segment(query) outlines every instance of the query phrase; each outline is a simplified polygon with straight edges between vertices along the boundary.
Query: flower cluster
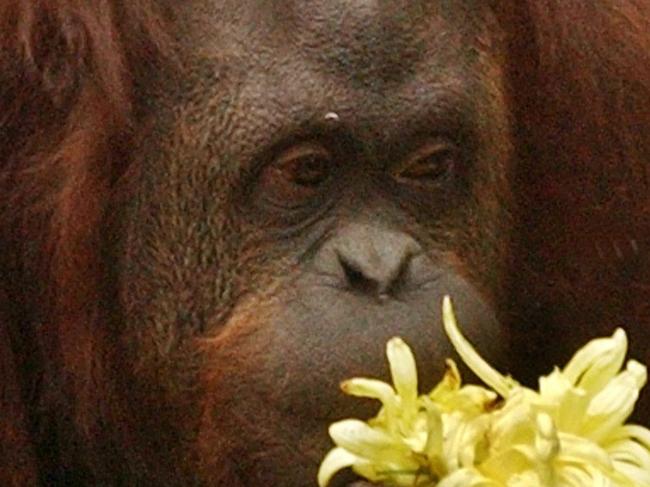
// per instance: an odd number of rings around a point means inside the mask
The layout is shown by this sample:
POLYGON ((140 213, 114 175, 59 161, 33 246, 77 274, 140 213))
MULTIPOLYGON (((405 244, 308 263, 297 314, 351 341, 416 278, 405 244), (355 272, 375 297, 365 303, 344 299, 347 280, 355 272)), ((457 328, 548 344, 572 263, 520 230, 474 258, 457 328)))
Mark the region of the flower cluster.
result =
POLYGON ((352 418, 330 425, 329 433, 336 446, 324 458, 318 474, 319 487, 325 487, 338 470, 350 467, 359 475, 373 482, 389 486, 486 487, 650 487, 650 430, 639 425, 625 424, 646 381, 646 367, 631 359, 621 372, 627 350, 627 336, 618 328, 611 337, 593 340, 577 352, 565 367, 540 378, 538 390, 527 388, 497 371, 481 357, 459 331, 450 302, 447 296, 443 303, 443 319, 446 333, 463 361, 488 387, 463 385, 456 364, 449 359, 443 380, 428 394, 418 395, 416 364, 411 350, 400 338, 393 338, 386 345, 393 385, 372 379, 356 378, 344 382, 341 387, 346 394, 380 400, 382 406, 377 416, 366 422, 352 418))

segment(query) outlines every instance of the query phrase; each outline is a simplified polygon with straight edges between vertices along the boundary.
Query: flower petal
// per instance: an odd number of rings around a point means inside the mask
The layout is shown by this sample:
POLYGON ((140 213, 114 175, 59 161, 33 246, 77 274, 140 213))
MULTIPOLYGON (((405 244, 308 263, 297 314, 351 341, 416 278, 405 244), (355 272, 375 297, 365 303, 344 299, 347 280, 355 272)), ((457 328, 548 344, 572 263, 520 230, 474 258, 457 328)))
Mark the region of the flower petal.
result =
POLYGON ((611 470, 612 464, 610 456, 607 453, 600 445, 581 436, 569 434, 559 432, 562 460, 566 462, 584 465, 589 465, 604 470, 611 470))
POLYGON ((329 483, 334 475, 341 470, 353 466, 358 459, 357 456, 349 452, 343 448, 338 447, 329 451, 320 465, 317 478, 319 487, 326 487, 329 483))
POLYGON ((471 417, 473 417, 486 412, 494 407, 498 398, 497 394, 492 391, 480 386, 471 385, 461 386, 461 378, 454 360, 449 359, 445 361, 447 366, 443 379, 427 396, 444 412, 461 412, 471 417))
POLYGON ((484 462, 479 467, 482 474, 492 479, 500 485, 507 485, 508 480, 514 476, 523 474, 525 472, 531 470, 534 466, 533 460, 530 457, 529 453, 517 448, 508 448, 492 455, 484 462))
POLYGON ((360 457, 377 462, 385 462, 406 463, 410 466, 413 462, 409 461, 411 453, 408 447, 382 429, 372 427, 363 421, 355 419, 347 419, 332 424, 329 428, 329 433, 334 442, 339 446, 360 457))
POLYGON ((595 339, 580 349, 572 358, 563 370, 566 377, 575 385, 586 390, 592 394, 598 393, 619 371, 623 363, 627 350, 627 336, 623 329, 618 328, 611 337, 595 339))
POLYGON ((606 450, 610 456, 615 467, 623 464, 640 468, 648 473, 650 479, 650 452, 638 443, 629 440, 627 441, 622 441, 609 446, 606 450))
POLYGON ((437 487, 499 487, 499 484, 483 476, 477 471, 473 469, 465 468, 456 471, 441 480, 437 485, 437 487))
POLYGON ((625 440, 629 439, 638 443, 645 447, 646 449, 650 450, 650 429, 643 426, 632 424, 627 424, 616 429, 610 436, 610 440, 614 441, 619 440, 625 440))
POLYGON ((625 477, 628 482, 624 485, 628 485, 632 487, 650 487, 650 472, 646 469, 641 468, 621 462, 621 463, 615 465, 617 472, 625 477))
POLYGON ((443 427, 442 416, 440 412, 434 404, 426 404, 428 436, 424 449, 424 453, 430 461, 443 455, 443 427))
POLYGON ((374 379, 358 378, 352 378, 341 383, 341 388, 346 394, 358 397, 370 398, 380 400, 385 407, 396 408, 398 404, 394 389, 388 384, 382 381, 374 379))
POLYGON ((535 440, 535 446, 541 462, 550 462, 558 454, 560 447, 556 428, 551 417, 547 414, 541 413, 536 417, 537 433, 535 440))
POLYGON ((418 396, 417 385, 417 372, 415 359, 411 350, 407 344, 398 337, 393 337, 387 344, 386 351, 389 363, 392 379, 397 393, 404 402, 404 406, 408 407, 414 405, 418 396))
POLYGON ((583 426, 583 434, 597 441, 604 441, 609 434, 629 417, 639 396, 639 390, 645 383, 647 375, 646 368, 638 362, 630 360, 626 370, 618 375, 603 389, 593 398, 587 411, 587 418, 583 426))
POLYGON ((532 470, 528 470, 519 474, 513 475, 509 480, 508 478, 507 487, 545 487, 549 484, 543 483, 538 473, 532 470))
POLYGON ((496 391, 501 397, 508 397, 509 393, 516 382, 510 378, 502 375, 480 356, 469 342, 461 333, 457 324, 449 296, 445 296, 443 300, 443 322, 445 331, 450 341, 467 366, 486 384, 496 391))

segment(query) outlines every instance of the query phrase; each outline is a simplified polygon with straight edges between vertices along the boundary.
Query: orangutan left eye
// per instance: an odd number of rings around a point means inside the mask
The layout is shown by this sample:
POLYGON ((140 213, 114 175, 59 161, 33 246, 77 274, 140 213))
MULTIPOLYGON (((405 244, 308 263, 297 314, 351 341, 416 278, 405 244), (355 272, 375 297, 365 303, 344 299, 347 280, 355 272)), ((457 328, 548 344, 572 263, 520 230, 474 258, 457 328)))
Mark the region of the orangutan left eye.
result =
POLYGON ((259 189, 264 199, 273 204, 283 207, 299 207, 319 192, 321 187, 331 176, 333 162, 329 151, 319 144, 309 143, 303 143, 292 147, 286 150, 262 171, 259 182, 259 189))
POLYGON ((459 157, 458 150, 455 145, 445 141, 431 141, 424 145, 412 154, 401 164, 393 172, 393 178, 398 182, 406 184, 426 184, 438 182, 449 174, 454 167, 459 157))

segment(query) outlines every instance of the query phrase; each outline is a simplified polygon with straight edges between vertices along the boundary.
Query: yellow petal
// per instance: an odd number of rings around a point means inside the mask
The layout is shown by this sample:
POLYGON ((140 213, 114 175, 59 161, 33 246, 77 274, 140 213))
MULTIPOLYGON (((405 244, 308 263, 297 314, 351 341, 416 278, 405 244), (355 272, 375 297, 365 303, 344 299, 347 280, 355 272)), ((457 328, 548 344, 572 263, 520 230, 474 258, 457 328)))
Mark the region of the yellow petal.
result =
POLYGON ((329 451, 320 465, 317 478, 319 487, 326 487, 329 483, 334 475, 341 470, 353 466, 359 457, 342 448, 338 447, 329 451))
POLYGON ((535 441, 535 446, 540 459, 543 462, 550 462, 558 454, 560 447, 556 428, 551 417, 547 414, 541 413, 536 417, 537 429, 537 433, 535 441))
POLYGON ((647 470, 650 475, 650 451, 639 443, 629 440, 622 440, 617 442, 608 444, 605 449, 612 459, 614 461, 623 462, 640 466, 647 470))
POLYGON ((459 452, 459 460, 461 466, 468 466, 476 464, 479 460, 482 461, 487 457, 489 445, 487 438, 487 431, 490 425, 490 418, 485 414, 467 421, 463 421, 465 428, 459 428, 456 434, 462 436, 459 442, 460 447, 459 452))
POLYGON ((412 487, 418 485, 425 485, 418 482, 418 480, 423 480, 427 478, 424 474, 419 472, 419 467, 415 465, 408 467, 400 464, 394 463, 379 464, 367 462, 361 462, 353 465, 353 471, 359 475, 375 483, 388 486, 399 487, 412 487))
POLYGON ((528 470, 519 474, 513 475, 507 482, 507 487, 548 487, 548 483, 543 483, 538 473, 532 470, 528 470))
POLYGON ((430 396, 443 395, 448 393, 457 391, 461 387, 462 381, 458 368, 455 362, 450 359, 446 359, 445 362, 446 369, 442 379, 434 388, 430 393, 430 396))
POLYGON ((378 428, 374 428, 361 420, 353 419, 347 419, 332 424, 329 428, 329 433, 334 442, 339 446, 360 457, 377 462, 384 462, 391 461, 411 464, 408 459, 412 456, 408 447, 386 432, 378 428))
POLYGON ((616 427, 622 424, 631 414, 639 395, 639 390, 645 383, 647 374, 645 366, 635 361, 629 361, 626 370, 611 380, 609 384, 593 398, 587 411, 587 420, 585 421, 583 433, 596 441, 602 441, 616 427))
POLYGON ((442 381, 429 393, 428 397, 433 401, 445 412, 462 412, 470 416, 474 416, 484 413, 494 407, 498 396, 494 392, 483 387, 472 385, 468 385, 461 387, 461 378, 454 360, 447 359, 446 362, 447 368, 442 381))
POLYGON ((536 434, 534 426, 534 415, 532 409, 531 402, 528 397, 527 390, 520 388, 513 390, 513 394, 506 401, 502 409, 492 413, 492 422, 489 436, 492 447, 495 451, 501 451, 509 447, 514 444, 529 444, 533 442, 536 434))
POLYGON ((617 472, 624 476, 628 482, 624 485, 628 485, 631 487, 650 487, 650 471, 624 463, 621 463, 615 466, 617 472))
POLYGON ((606 385, 619 371, 623 363, 627 349, 627 337, 623 329, 618 328, 610 338, 600 338, 592 340, 578 351, 564 368, 563 372, 568 379, 572 383, 592 393, 596 393, 606 385))
POLYGON ((562 371, 556 368, 549 375, 540 377, 539 382, 539 393, 545 400, 554 401, 560 401, 568 391, 573 388, 573 384, 562 371))
POLYGON ((486 361, 479 355, 473 347, 461 333, 457 325, 451 302, 449 296, 445 296, 443 300, 443 322, 445 331, 450 341, 467 366, 486 384, 496 391, 501 397, 508 397, 511 389, 516 383, 510 378, 504 376, 496 370, 486 361))
POLYGON ((576 464, 587 465, 605 470, 611 470, 612 466, 611 458, 604 449, 594 442, 581 436, 577 435, 568 434, 560 432, 559 434, 563 461, 572 462, 576 464))
POLYGON ((465 468, 467 469, 461 469, 454 472, 440 481, 437 485, 437 487, 501 487, 496 482, 483 476, 477 471, 473 469, 465 468))
POLYGON ((559 477, 559 481, 558 485, 569 487, 623 487, 625 486, 613 482, 601 471, 592 467, 589 465, 570 465, 565 468, 563 468, 559 477))
POLYGON ((616 429, 609 437, 610 441, 605 447, 607 451, 610 455, 615 469, 623 475, 635 482, 637 487, 650 487, 650 430, 644 427, 637 425, 625 425, 616 429))
POLYGON ((557 427, 559 430, 570 433, 575 433, 579 432, 586 417, 586 411, 589 406, 589 397, 584 390, 576 388, 572 388, 567 391, 559 405, 555 418, 557 427))
POLYGON ((358 397, 370 398, 380 400, 384 406, 394 410, 398 405, 397 397, 393 388, 385 382, 373 379, 359 378, 355 378, 341 382, 341 388, 346 394, 358 397))
POLYGON ((634 441, 641 445, 646 449, 650 450, 650 429, 639 425, 629 424, 618 428, 610 435, 609 440, 612 441, 616 441, 627 440, 634 441))
POLYGON ((329 433, 334 442, 351 452, 360 456, 369 456, 372 450, 392 448, 394 440, 391 436, 378 429, 373 428, 363 421, 355 419, 346 419, 332 424, 329 428, 329 433))
POLYGON ((606 450, 611 457, 614 468, 630 477, 635 479, 641 483, 650 483, 650 452, 640 444, 633 441, 628 440, 618 442, 607 447, 606 450), (643 482, 639 481, 643 478, 643 482))
POLYGON ((517 448, 508 448, 492 455, 484 462, 479 467, 481 472, 484 476, 492 479, 500 485, 506 485, 510 478, 533 469, 534 463, 529 454, 517 448))
POLYGON ((427 404, 426 408, 427 412, 427 423, 428 435, 424 450, 424 453, 430 461, 443 454, 443 425, 441 413, 434 404, 427 404))
POLYGON ((386 350, 393 382, 398 395, 405 402, 404 406, 408 407, 414 405, 418 396, 417 387, 417 373, 415 359, 411 350, 405 342, 397 337, 393 337, 387 344, 386 350))

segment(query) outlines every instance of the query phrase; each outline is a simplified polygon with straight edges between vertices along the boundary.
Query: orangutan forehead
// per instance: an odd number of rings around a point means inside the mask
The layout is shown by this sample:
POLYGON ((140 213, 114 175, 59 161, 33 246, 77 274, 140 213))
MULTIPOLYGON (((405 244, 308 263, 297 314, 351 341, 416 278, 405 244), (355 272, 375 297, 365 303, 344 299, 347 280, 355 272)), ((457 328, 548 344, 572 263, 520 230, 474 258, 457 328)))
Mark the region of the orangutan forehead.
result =
POLYGON ((296 38, 307 46, 331 46, 332 50, 354 51, 363 52, 379 56, 389 54, 397 58, 404 55, 410 56, 419 51, 421 55, 426 48, 425 42, 439 39, 449 31, 470 33, 475 22, 471 19, 481 15, 479 11, 468 6, 467 2, 460 0, 423 1, 417 0, 320 0, 313 1, 287 0, 275 3, 270 8, 273 14, 269 19, 274 24, 290 30, 296 38))
MULTIPOLYGON (((471 133, 476 125, 477 114, 488 114, 496 106, 499 70, 492 66, 492 52, 486 55, 478 45, 477 38, 485 46, 491 35, 483 35, 480 19, 487 13, 469 7, 469 0, 383 0, 379 1, 361 0, 191 0, 193 8, 179 6, 178 20, 185 23, 181 37, 185 43, 183 85, 193 86, 172 102, 183 108, 179 112, 194 113, 194 106, 213 107, 215 99, 223 110, 230 109, 229 102, 246 108, 237 115, 238 138, 254 137, 256 142, 247 147, 260 147, 270 143, 266 138, 281 139, 277 134, 294 133, 292 128, 310 127, 314 120, 321 120, 325 113, 336 112, 352 132, 372 130, 379 144, 426 124, 440 130, 459 126, 471 133)), ((206 113, 201 119, 206 128, 213 125, 212 115, 206 113)), ((175 84, 162 91, 164 97, 178 89, 175 84)))
MULTIPOLYGON (((277 10, 281 9, 286 15, 291 14, 301 16, 306 19, 310 18, 333 19, 344 17, 360 20, 360 19, 377 21, 394 19, 401 22, 413 20, 417 23, 421 23, 425 18, 439 15, 447 17, 462 13, 466 14, 480 11, 488 2, 472 0, 313 0, 309 1, 299 0, 281 0, 267 4, 272 9, 277 10)), ((262 3, 256 4, 259 8, 262 3)))
POLYGON ((486 1, 476 8, 471 0, 309 0, 193 0, 182 6, 177 18, 183 23, 181 36, 188 58, 222 60, 245 73, 262 72, 294 76, 297 71, 309 70, 326 79, 334 79, 354 89, 395 92, 395 88, 409 83, 425 74, 437 83, 472 65, 477 58, 475 46, 482 45, 493 36, 485 33, 486 1), (284 72, 291 65, 295 71, 284 72))
POLYGON ((416 6, 407 7, 399 2, 389 2, 340 0, 331 2, 320 1, 306 9, 306 2, 293 1, 291 22, 287 27, 287 33, 295 39, 297 47, 309 58, 320 61, 327 70, 345 73, 354 73, 374 79, 390 79, 404 73, 406 67, 415 65, 428 53, 427 42, 433 35, 443 33, 442 25, 431 29, 436 17, 424 15, 423 8, 416 6))
POLYGON ((367 64, 371 61, 381 65, 402 64, 423 57, 430 57, 450 45, 469 43, 478 35, 478 26, 485 25, 484 18, 489 9, 484 1, 466 0, 225 0, 193 0, 180 3, 177 17, 182 23, 189 19, 184 33, 191 38, 199 38, 204 45, 211 38, 221 48, 233 47, 233 41, 246 50, 253 50, 257 47, 264 51, 288 48, 301 51, 316 58, 347 63, 347 69, 353 69, 358 62, 367 64))

